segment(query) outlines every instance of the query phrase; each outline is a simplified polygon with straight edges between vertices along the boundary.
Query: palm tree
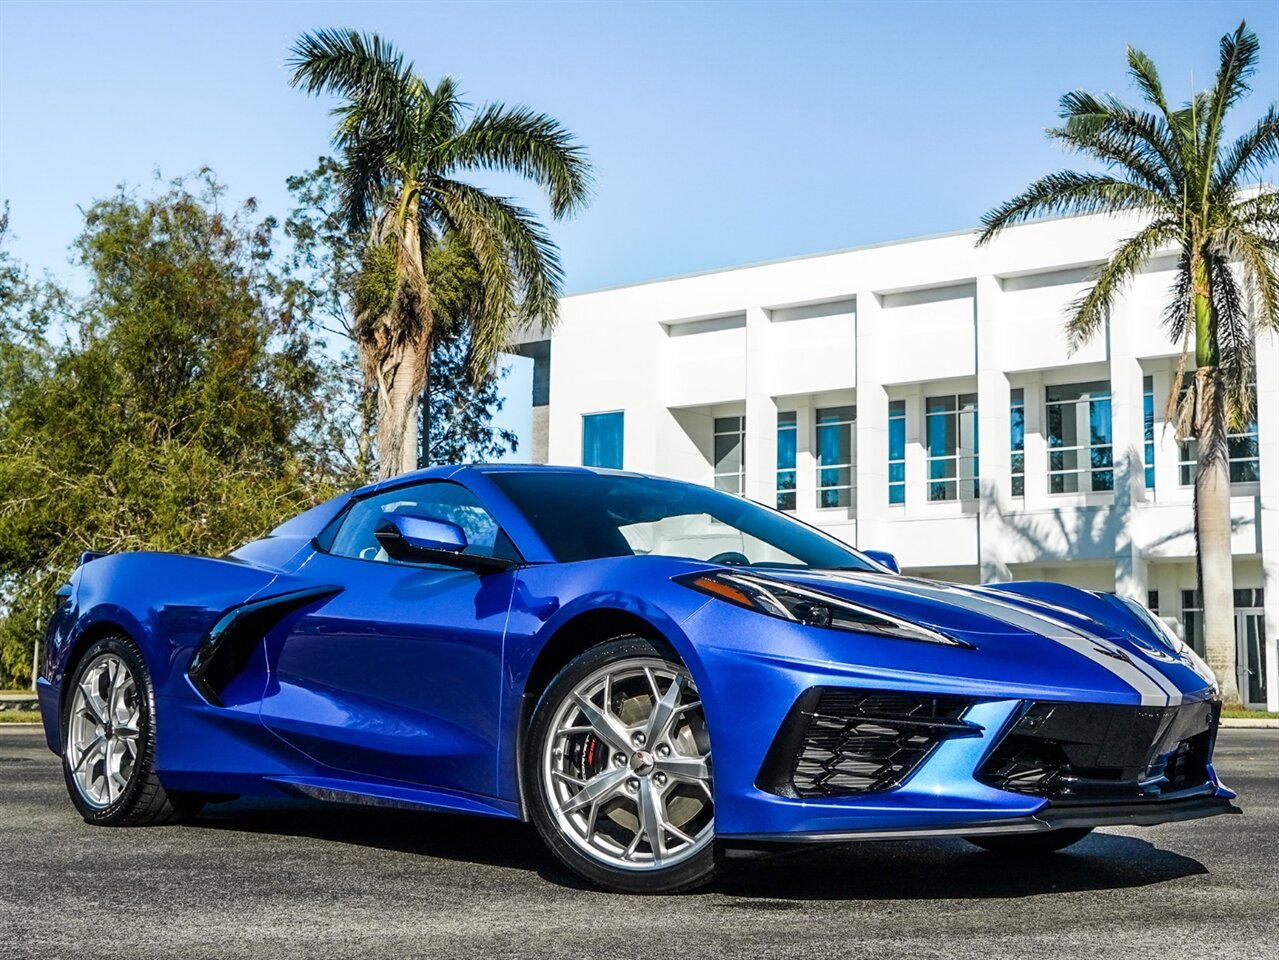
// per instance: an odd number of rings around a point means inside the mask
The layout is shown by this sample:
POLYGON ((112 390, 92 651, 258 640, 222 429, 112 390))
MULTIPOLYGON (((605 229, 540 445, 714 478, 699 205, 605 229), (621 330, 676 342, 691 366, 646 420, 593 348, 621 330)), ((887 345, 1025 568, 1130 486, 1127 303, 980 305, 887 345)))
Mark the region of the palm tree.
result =
POLYGON ((1227 431, 1249 421, 1254 408, 1254 338, 1257 328, 1279 329, 1279 194, 1268 188, 1247 188, 1279 155, 1279 116, 1273 103, 1253 127, 1229 145, 1222 140, 1227 113, 1247 95, 1260 50, 1256 36, 1243 24, 1220 40, 1220 65, 1212 88, 1176 109, 1169 108, 1154 62, 1140 51, 1128 48, 1128 68, 1145 101, 1144 108, 1078 90, 1060 99, 1062 125, 1047 132, 1072 150, 1098 161, 1108 172, 1059 172, 1043 177, 985 216, 978 244, 985 244, 1010 225, 1048 213, 1140 214, 1145 225, 1122 243, 1092 277, 1092 285, 1070 309, 1066 328, 1075 347, 1100 330, 1117 296, 1155 254, 1172 248, 1181 255, 1164 322, 1172 339, 1186 346, 1168 409, 1176 418, 1178 439, 1197 438, 1198 467, 1194 493, 1199 583, 1202 597, 1206 659, 1216 674, 1226 703, 1239 704, 1236 676, 1227 431), (1188 389, 1180 392, 1191 336, 1196 370, 1188 389))
POLYGON ((583 148, 554 118, 523 108, 491 103, 469 114, 453 79, 444 77, 432 89, 387 41, 351 30, 326 30, 302 36, 293 47, 291 84, 311 94, 328 93, 340 97, 334 143, 341 155, 342 213, 351 229, 367 237, 354 292, 356 338, 364 374, 376 391, 379 475, 384 478, 417 467, 418 407, 433 341, 430 291, 424 266, 427 252, 446 237, 460 241, 478 266, 483 288, 482 309, 472 317, 470 362, 476 371, 487 372, 516 330, 528 324, 548 329, 555 323, 562 279, 557 250, 542 223, 528 210, 459 179, 472 171, 504 171, 523 175, 545 191, 553 218, 568 216, 587 202, 591 172, 583 148))

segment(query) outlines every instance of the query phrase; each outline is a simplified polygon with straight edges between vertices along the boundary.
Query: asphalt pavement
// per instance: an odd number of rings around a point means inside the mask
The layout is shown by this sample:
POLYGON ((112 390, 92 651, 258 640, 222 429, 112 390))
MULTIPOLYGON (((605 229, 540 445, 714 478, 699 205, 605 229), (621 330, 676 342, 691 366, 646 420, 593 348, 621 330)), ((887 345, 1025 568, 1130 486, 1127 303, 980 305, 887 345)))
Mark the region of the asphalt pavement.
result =
POLYGON ((92 828, 81 821, 67 800, 59 766, 35 728, 0 727, 0 957, 155 958, 323 957, 574 958, 806 958, 1179 957, 1279 958, 1279 730, 1222 730, 1216 763, 1224 780, 1240 793, 1245 814, 1151 828, 1107 829, 1065 852, 1030 861, 1000 859, 955 840, 864 843, 761 862, 737 863, 707 891, 672 897, 627 897, 583 889, 541 846, 528 826, 473 818, 284 801, 214 805, 191 825, 140 829, 92 828))

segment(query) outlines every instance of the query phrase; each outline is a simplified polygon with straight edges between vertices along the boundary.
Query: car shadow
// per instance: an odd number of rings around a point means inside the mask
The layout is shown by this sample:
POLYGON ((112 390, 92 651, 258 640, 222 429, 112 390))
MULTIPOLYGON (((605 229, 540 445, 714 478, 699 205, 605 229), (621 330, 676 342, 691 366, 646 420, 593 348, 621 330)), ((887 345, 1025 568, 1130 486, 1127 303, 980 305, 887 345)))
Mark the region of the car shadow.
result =
MULTIPOLYGON (((858 843, 793 852, 758 860, 730 860, 716 882, 701 892, 731 898, 718 908, 787 909, 812 900, 996 899, 1138 887, 1209 873, 1204 864, 1136 837, 1096 833, 1067 850, 1028 859, 985 853, 958 839, 858 843)), ((192 825, 208 829, 299 837, 490 866, 527 870, 560 887, 591 889, 550 855, 530 825, 513 821, 301 800, 246 800, 208 806, 192 825)))
POLYGON ((858 843, 744 863, 727 872, 715 888, 740 900, 727 906, 755 906, 758 899, 796 901, 834 899, 869 900, 966 899, 1004 899, 1046 894, 1133 888, 1209 872, 1199 861, 1159 847, 1141 838, 1097 833, 1061 852, 1025 857, 999 855, 981 851, 959 839, 858 843))

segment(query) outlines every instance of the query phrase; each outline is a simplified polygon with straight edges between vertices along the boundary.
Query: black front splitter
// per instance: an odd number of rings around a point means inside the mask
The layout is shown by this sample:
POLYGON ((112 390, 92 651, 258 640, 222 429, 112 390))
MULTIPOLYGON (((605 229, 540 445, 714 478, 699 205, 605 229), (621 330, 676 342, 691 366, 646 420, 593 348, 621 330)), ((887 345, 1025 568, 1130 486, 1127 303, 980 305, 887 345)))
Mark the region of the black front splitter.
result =
POLYGON ((861 841, 927 838, 934 837, 1040 833, 1054 830, 1087 827, 1126 826, 1147 826, 1198 819, 1217 815, 1243 813, 1228 797, 1207 796, 1174 801, 1070 806, 1047 806, 1035 814, 1000 821, 914 828, 789 834, 749 835, 727 835, 719 838, 722 850, 728 856, 747 857, 772 855, 817 844, 843 844, 861 841))

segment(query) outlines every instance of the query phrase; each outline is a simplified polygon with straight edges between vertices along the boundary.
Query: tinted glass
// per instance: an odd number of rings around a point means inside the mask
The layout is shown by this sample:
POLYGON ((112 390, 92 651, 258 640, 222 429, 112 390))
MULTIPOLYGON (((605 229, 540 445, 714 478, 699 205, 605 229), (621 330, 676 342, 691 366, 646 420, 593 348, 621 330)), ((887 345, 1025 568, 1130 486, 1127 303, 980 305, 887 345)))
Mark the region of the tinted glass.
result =
POLYGON ((734 496, 687 483, 651 478, 551 472, 493 472, 489 476, 524 515, 558 561, 569 562, 618 556, 657 555, 707 560, 733 554, 735 562, 763 566, 874 569, 872 564, 844 545, 781 514, 734 496))
POLYGON ((604 468, 621 469, 623 464, 624 424, 624 414, 620 412, 584 415, 583 420, 583 465, 604 468))

